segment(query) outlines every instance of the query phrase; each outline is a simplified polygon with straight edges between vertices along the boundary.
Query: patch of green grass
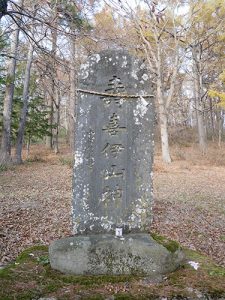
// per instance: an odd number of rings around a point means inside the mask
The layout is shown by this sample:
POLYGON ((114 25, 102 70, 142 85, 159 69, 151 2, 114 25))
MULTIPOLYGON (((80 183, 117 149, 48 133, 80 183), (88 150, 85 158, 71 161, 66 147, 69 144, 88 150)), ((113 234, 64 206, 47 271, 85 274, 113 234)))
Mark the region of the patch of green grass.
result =
POLYGON ((221 235, 220 238, 221 241, 225 241, 225 235, 221 235))
POLYGON ((224 276, 225 278, 225 269, 218 267, 214 267, 214 269, 210 270, 209 273, 210 276, 224 276))
POLYGON ((56 282, 52 282, 50 283, 45 287, 45 291, 48 292, 54 292, 58 290, 58 289, 64 285, 60 284, 57 284, 56 282))
POLYGON ((113 275, 115 276, 109 275, 102 275, 98 276, 74 276, 73 280, 74 280, 81 285, 85 285, 87 286, 103 284, 110 283, 115 283, 128 282, 135 278, 133 277, 135 276, 123 275, 113 275))
POLYGON ((196 251, 185 248, 181 250, 184 252, 186 259, 186 263, 178 270, 168 275, 168 285, 173 287, 179 288, 182 292, 184 296, 191 296, 187 294, 186 287, 192 287, 193 290, 197 290, 207 295, 216 295, 220 297, 225 297, 225 268, 218 266, 208 257, 196 251), (193 261, 199 264, 199 268, 196 270, 187 262, 193 261))
POLYGON ((49 256, 45 255, 43 255, 37 258, 38 263, 43 264, 41 265, 46 265, 50 264, 49 256))
POLYGON ((106 298, 102 295, 93 295, 91 296, 86 297, 83 299, 90 300, 103 300, 106 298))
POLYGON ((11 164, 13 163, 11 162, 7 164, 0 164, 0 173, 3 172, 10 170, 13 170, 11 171, 15 170, 15 165, 11 164))
MULTIPOLYGON (((37 299, 41 296, 39 292, 37 292, 39 291, 29 290, 20 294, 18 299, 21 300, 26 300, 37 299)), ((9 298, 9 300, 14 299, 16 298, 9 298)))
POLYGON ((135 297, 130 294, 118 293, 120 294, 115 295, 114 298, 116 300, 133 300, 137 298, 135 297))
POLYGON ((207 256, 200 253, 196 251, 185 248, 183 250, 185 254, 187 261, 197 261, 202 269, 207 272, 210 276, 220 276, 225 277, 225 268, 219 266, 212 262, 212 260, 207 256))
POLYGON ((11 271, 15 266, 14 264, 10 264, 10 265, 2 269, 0 269, 0 279, 4 279, 11 280, 15 279, 12 277, 14 277, 11 271))
POLYGON ((6 296, 4 296, 0 299, 3 300, 11 300, 13 298, 6 296))
POLYGON ((12 300, 16 299, 25 300, 36 299, 40 298, 41 294, 39 288, 26 288, 26 283, 24 283, 22 282, 21 278, 13 278, 13 281, 11 277, 10 282, 9 282, 5 280, 1 280, 0 285, 0 299, 3 300, 12 300), (20 287, 17 287, 17 284, 21 282, 23 284, 24 284, 24 288, 20 287))
POLYGON ((15 265, 13 264, 7 264, 9 265, 0 268, 0 278, 3 277, 1 278, 5 277, 9 277, 8 276, 10 272, 11 267, 15 265))
MULTIPOLYGON (((23 263, 23 262, 32 260, 35 255, 33 254, 39 252, 43 253, 44 251, 45 255, 46 253, 45 258, 48 254, 48 247, 44 245, 38 245, 29 248, 25 250, 17 257, 16 262, 17 263, 23 263)), ((38 256, 37 259, 38 260, 40 260, 38 256)), ((43 255, 42 256, 43 258, 43 255)))
POLYGON ((88 287, 109 283, 114 283, 129 282, 135 278, 134 276, 130 275, 109 275, 87 276, 89 275, 84 276, 72 275, 68 275, 64 274, 52 269, 50 265, 49 265, 45 267, 45 271, 46 271, 45 277, 50 278, 53 280, 57 280, 58 279, 65 284, 78 284, 82 286, 90 286, 88 287))
POLYGON ((0 164, 0 173, 8 170, 8 166, 3 164, 0 164))

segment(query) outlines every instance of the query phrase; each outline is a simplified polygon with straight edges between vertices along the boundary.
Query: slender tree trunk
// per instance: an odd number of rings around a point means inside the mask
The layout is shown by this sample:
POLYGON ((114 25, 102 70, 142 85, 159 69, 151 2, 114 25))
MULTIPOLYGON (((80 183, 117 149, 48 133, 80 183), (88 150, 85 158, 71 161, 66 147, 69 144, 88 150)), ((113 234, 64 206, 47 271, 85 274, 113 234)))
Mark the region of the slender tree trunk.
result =
POLYGON ((223 137, 224 133, 224 121, 225 117, 224 110, 223 108, 221 113, 222 117, 222 125, 221 134, 223 137))
POLYGON ((30 143, 31 139, 30 134, 29 134, 27 142, 27 159, 29 157, 30 151, 30 143))
POLYGON ((212 139, 213 143, 215 139, 215 131, 214 116, 212 101, 212 99, 210 96, 209 98, 210 114, 211 125, 212 135, 212 139))
POLYGON ((206 137, 206 133, 204 121, 203 109, 201 105, 198 104, 197 109, 198 119, 197 117, 198 124, 197 122, 198 127, 198 131, 199 143, 200 148, 203 154, 205 154, 207 149, 206 137))
POLYGON ((16 163, 20 164, 21 162, 22 164, 22 151, 23 143, 25 128, 27 113, 28 106, 29 92, 30 77, 31 69, 33 58, 33 45, 30 43, 28 54, 24 80, 23 97, 23 107, 21 113, 19 127, 16 145, 16 163))
POLYGON ((46 136, 46 146, 51 149, 53 148, 53 129, 52 129, 54 118, 54 102, 56 91, 56 79, 57 75, 56 70, 56 61, 55 61, 57 49, 57 29, 58 23, 57 25, 58 19, 58 14, 56 9, 55 14, 55 18, 54 27, 51 32, 52 38, 51 61, 50 59, 50 76, 51 76, 50 80, 50 84, 51 86, 49 95, 47 99, 48 99, 48 105, 50 110, 49 115, 48 123, 50 127, 50 133, 52 133, 48 136, 46 136))
POLYGON ((47 95, 47 103, 49 112, 48 117, 48 122, 50 135, 47 135, 46 138, 46 144, 47 148, 52 149, 53 145, 53 132, 52 128, 53 122, 53 99, 52 95, 47 95))
MULTIPOLYGON (((167 112, 164 103, 163 98, 159 95, 157 95, 158 99, 159 107, 159 114, 160 124, 161 142, 162 156, 163 162, 167 163, 171 163, 171 160, 169 148, 168 129, 168 123, 167 112)), ((157 88, 158 90, 158 87, 157 88)))
POLYGON ((221 125, 221 119, 219 122, 219 127, 218 140, 218 146, 221 147, 222 134, 221 125))
POLYGON ((74 153, 75 143, 75 127, 76 107, 76 95, 77 79, 76 60, 76 46, 75 33, 71 38, 71 56, 70 75, 70 87, 69 106, 69 137, 70 145, 72 153, 74 153))
POLYGON ((223 131, 223 127, 224 119, 223 110, 220 111, 219 121, 218 128, 219 126, 218 139, 218 146, 221 147, 222 137, 223 131))
POLYGON ((54 150, 57 155, 59 152, 59 133, 60 117, 60 108, 61 100, 61 96, 59 88, 59 86, 56 90, 56 101, 57 105, 56 107, 55 116, 56 128, 54 130, 54 150))
POLYGON ((7 80, 4 102, 3 113, 3 128, 1 144, 0 159, 0 164, 5 164, 10 163, 11 159, 11 127, 12 107, 14 92, 14 86, 16 66, 16 61, 18 52, 19 36, 19 29, 17 25, 15 25, 15 30, 13 34, 13 38, 11 44, 11 54, 12 58, 10 59, 8 67, 7 80))
POLYGON ((169 149, 168 130, 168 121, 166 105, 163 95, 162 75, 161 66, 160 49, 158 49, 158 55, 157 76, 157 99, 159 107, 160 130, 161 136, 161 142, 162 156, 163 162, 167 163, 171 163, 171 158, 169 149))
POLYGON ((195 92, 196 110, 197 118, 197 122, 198 134, 200 150, 201 150, 202 154, 205 154, 207 149, 207 140, 205 124, 204 119, 204 110, 203 95, 203 91, 202 72, 201 51, 200 47, 196 46, 194 46, 192 50, 193 60, 193 72, 194 76, 195 92))

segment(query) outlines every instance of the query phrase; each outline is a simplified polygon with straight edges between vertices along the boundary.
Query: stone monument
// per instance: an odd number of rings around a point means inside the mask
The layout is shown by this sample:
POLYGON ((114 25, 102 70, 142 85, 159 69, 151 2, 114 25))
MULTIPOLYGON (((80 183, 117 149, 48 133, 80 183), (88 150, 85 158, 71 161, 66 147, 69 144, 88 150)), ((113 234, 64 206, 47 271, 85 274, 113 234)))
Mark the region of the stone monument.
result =
POLYGON ((79 80, 78 98, 76 120, 75 159, 73 185, 73 203, 72 208, 73 230, 74 236, 56 241, 50 247, 50 260, 52 267, 66 273, 79 274, 141 274, 151 276, 156 276, 174 270, 177 265, 174 256, 161 245, 157 244, 147 232, 152 220, 152 183, 154 108, 152 92, 152 85, 144 64, 124 51, 108 50, 91 56, 81 68, 79 80))

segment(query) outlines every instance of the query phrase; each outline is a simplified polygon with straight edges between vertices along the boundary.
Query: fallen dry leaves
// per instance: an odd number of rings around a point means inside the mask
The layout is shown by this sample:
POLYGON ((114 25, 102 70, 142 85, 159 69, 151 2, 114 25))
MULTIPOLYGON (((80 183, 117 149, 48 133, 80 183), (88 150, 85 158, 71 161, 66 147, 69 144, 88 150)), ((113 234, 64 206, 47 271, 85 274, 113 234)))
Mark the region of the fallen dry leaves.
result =
MULTIPOLYGON (((24 249, 35 244, 48 244, 53 240, 71 234, 71 196, 72 170, 67 164, 63 164, 57 156, 42 162, 35 162, 18 166, 13 169, 0 173, 0 244, 1 262, 6 263, 14 259, 24 249)), ((154 180, 155 197, 154 206, 154 219, 151 230, 178 241, 183 245, 200 251, 209 255, 218 263, 225 266, 225 257, 224 253, 225 245, 225 167, 196 165, 189 166, 180 161, 175 161, 169 166, 162 166, 157 155, 156 157, 154 180)))
MULTIPOLYGON (((204 166, 200 165, 184 165, 183 162, 175 161, 170 165, 156 168, 154 179, 154 193, 155 197, 154 210, 154 220, 151 229, 160 234, 179 242, 183 245, 206 254, 212 258, 219 264, 225 266, 225 173, 225 166, 220 167, 209 165, 204 166)), ((156 159, 156 165, 160 163, 156 159)))
POLYGON ((71 226, 70 222, 71 196, 71 170, 67 165, 63 165, 59 163, 55 164, 43 162, 36 162, 16 167, 15 169, 0 173, 0 204, 1 208, 0 215, 0 245, 1 261, 4 263, 13 259, 25 248, 35 244, 46 244, 55 239, 70 234, 71 226))

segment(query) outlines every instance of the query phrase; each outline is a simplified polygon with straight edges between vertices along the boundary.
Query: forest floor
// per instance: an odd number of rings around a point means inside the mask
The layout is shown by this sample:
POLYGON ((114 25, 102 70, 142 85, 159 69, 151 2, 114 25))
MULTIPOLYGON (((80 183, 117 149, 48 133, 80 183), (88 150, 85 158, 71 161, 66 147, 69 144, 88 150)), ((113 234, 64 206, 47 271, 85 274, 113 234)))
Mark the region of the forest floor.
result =
MULTIPOLYGON (((173 240, 178 241, 181 245, 208 255, 214 262, 221 266, 225 266, 225 144, 220 148, 210 145, 207 155, 201 156, 196 146, 173 145, 172 150, 173 163, 169 165, 162 164, 159 152, 156 148, 154 168, 154 220, 150 230, 173 240)), ((59 155, 54 155, 41 146, 33 146, 31 157, 22 165, 10 168, 6 170, 0 170, 0 244, 1 264, 3 265, 14 260, 20 252, 29 247, 42 244, 47 245, 53 240, 70 235, 71 227, 70 215, 71 211, 71 200, 72 164, 68 149, 64 148, 59 155)))

